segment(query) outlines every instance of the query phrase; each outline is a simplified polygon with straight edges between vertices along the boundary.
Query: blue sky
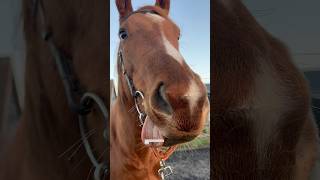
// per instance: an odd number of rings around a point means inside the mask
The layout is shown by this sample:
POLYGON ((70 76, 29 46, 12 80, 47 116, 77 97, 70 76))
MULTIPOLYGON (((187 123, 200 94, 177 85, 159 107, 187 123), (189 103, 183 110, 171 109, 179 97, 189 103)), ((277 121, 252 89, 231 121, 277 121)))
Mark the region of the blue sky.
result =
MULTIPOLYGON (((204 82, 209 83, 210 81, 210 0, 203 0, 199 1, 189 0, 171 0, 170 15, 171 19, 180 27, 181 31, 180 47, 180 51, 188 65, 197 73, 200 75, 204 82)), ((118 18, 119 18, 117 9, 115 4, 115 0, 111 0, 110 3, 110 78, 114 79, 116 76, 115 68, 116 58, 116 54, 119 40, 117 35, 119 26, 118 18)), ((155 0, 133 0, 132 3, 134 10, 142 6, 147 5, 153 5, 155 2, 155 0)))

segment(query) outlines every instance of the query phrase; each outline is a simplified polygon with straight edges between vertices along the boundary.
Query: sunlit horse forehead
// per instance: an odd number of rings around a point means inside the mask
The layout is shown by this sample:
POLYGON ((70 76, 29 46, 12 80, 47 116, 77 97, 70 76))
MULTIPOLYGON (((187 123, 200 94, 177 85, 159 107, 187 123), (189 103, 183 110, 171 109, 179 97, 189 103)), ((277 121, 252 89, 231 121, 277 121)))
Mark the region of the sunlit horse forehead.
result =
MULTIPOLYGON (((180 63, 183 63, 183 58, 179 51, 179 45, 178 41, 180 37, 180 30, 178 26, 159 8, 150 6, 146 6, 135 11, 126 16, 121 19, 121 25, 120 29, 125 29, 129 34, 138 35, 134 32, 139 32, 143 36, 147 36, 148 40, 156 40, 156 42, 152 42, 153 46, 160 46, 159 50, 163 49, 163 52, 171 57, 180 63)), ((151 41, 148 42, 151 43, 151 41)))

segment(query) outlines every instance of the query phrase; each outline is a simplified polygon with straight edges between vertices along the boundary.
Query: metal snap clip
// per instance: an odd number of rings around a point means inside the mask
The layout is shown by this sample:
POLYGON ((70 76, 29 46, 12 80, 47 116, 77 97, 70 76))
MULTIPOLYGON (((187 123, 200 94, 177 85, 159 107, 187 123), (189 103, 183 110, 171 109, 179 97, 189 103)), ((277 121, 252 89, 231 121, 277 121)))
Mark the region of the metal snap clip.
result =
POLYGON ((167 166, 165 163, 165 161, 161 159, 160 162, 160 169, 158 170, 158 174, 159 174, 162 180, 166 179, 164 178, 166 177, 174 173, 173 172, 173 171, 171 166, 167 166))

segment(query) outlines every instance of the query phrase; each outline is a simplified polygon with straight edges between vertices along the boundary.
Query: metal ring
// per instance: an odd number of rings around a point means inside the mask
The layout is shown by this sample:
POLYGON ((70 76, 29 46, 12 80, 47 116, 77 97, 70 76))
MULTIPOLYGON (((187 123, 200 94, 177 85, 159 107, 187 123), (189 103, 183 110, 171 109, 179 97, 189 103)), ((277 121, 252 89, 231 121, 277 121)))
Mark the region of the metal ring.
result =
POLYGON ((140 125, 141 127, 144 123, 144 121, 146 117, 146 114, 141 111, 138 105, 138 104, 137 100, 139 96, 143 99, 141 100, 144 100, 144 96, 142 92, 140 91, 135 91, 134 97, 135 107, 139 115, 140 125))
MULTIPOLYGON (((89 158, 95 169, 101 169, 102 164, 98 162, 98 161, 94 155, 90 144, 85 134, 86 127, 85 129, 85 127, 86 115, 81 115, 81 114, 78 116, 79 120, 79 124, 81 136, 85 149, 89 158)), ((93 102, 97 104, 99 108, 103 115, 104 120, 106 123, 107 125, 108 117, 108 112, 106 107, 101 98, 95 94, 91 93, 85 93, 82 97, 80 103, 82 104, 80 105, 86 106, 91 103, 93 102)))
POLYGON ((144 100, 144 96, 142 92, 140 91, 135 91, 134 98, 135 106, 137 111, 139 115, 139 117, 143 114, 138 105, 137 99, 139 96, 143 99, 141 100, 144 100))
POLYGON ((144 96, 142 92, 140 91, 135 91, 135 97, 136 99, 139 95, 144 101, 144 96))

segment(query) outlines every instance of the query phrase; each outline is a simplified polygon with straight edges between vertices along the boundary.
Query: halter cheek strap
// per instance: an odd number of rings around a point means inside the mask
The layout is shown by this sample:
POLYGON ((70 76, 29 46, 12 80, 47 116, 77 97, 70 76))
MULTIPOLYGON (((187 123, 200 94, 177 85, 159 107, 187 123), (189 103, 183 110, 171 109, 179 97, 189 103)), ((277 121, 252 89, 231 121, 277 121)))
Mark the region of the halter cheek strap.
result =
POLYGON ((118 54, 120 62, 122 73, 125 77, 130 93, 133 96, 135 96, 135 89, 132 81, 130 77, 129 79, 129 76, 125 68, 123 59, 122 50, 119 50, 118 54))
POLYGON ((139 102, 138 104, 139 99, 145 100, 144 99, 144 97, 143 92, 136 90, 132 80, 129 76, 125 68, 122 52, 122 50, 119 50, 118 54, 121 68, 123 74, 126 80, 129 91, 134 100, 135 107, 138 114, 138 117, 140 122, 140 126, 142 127, 147 116, 146 117, 146 113, 143 112, 139 106, 139 102))

